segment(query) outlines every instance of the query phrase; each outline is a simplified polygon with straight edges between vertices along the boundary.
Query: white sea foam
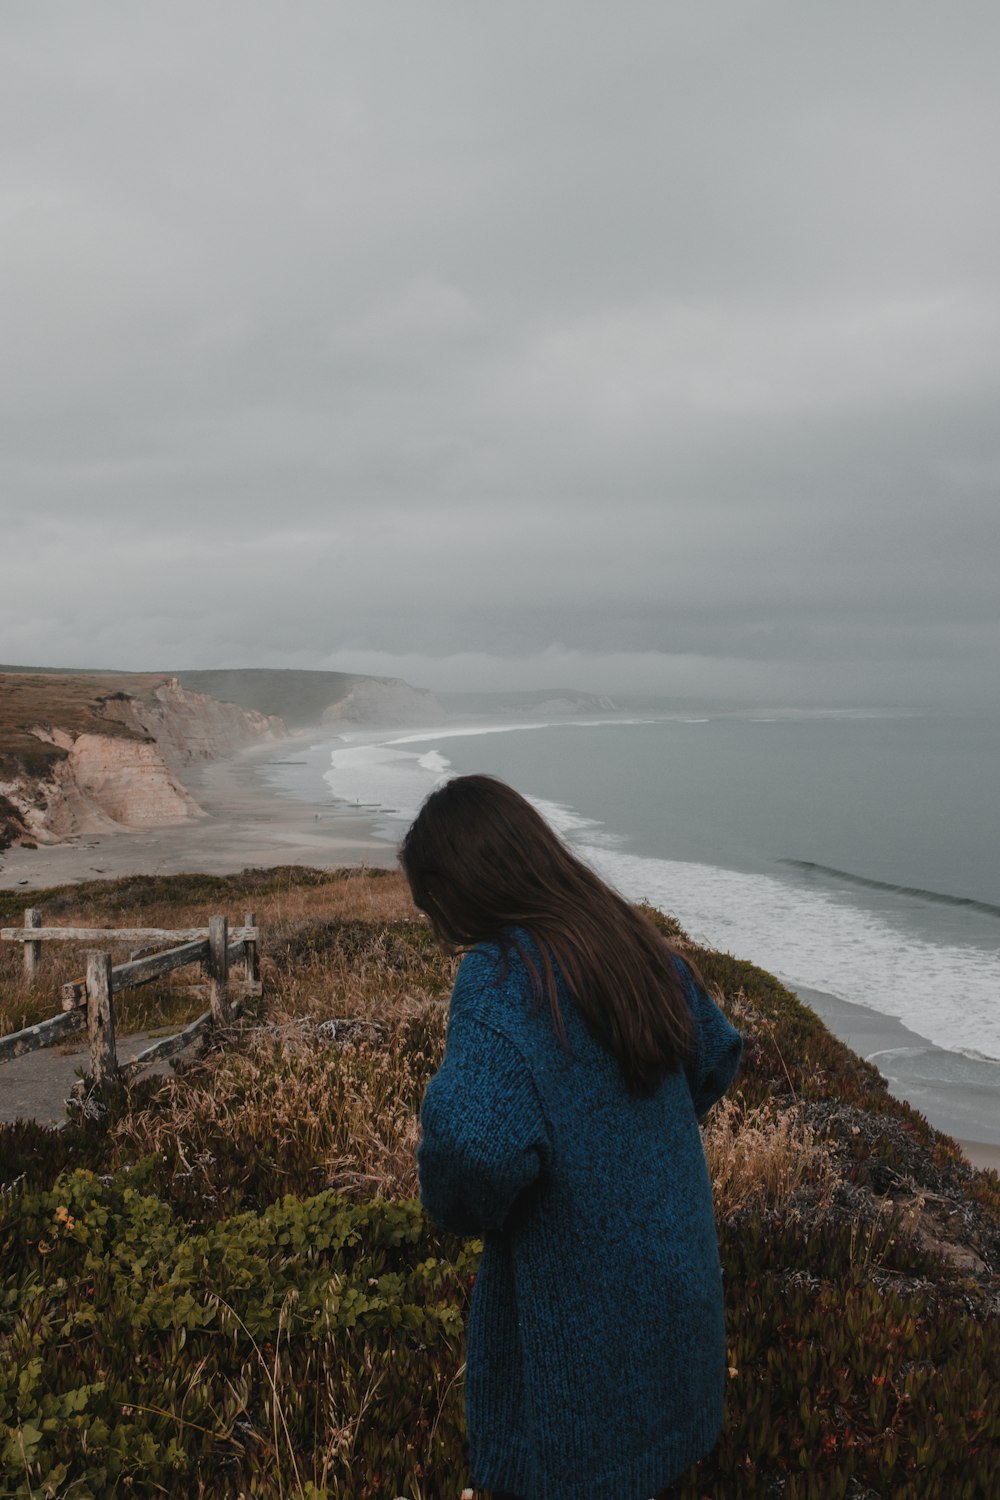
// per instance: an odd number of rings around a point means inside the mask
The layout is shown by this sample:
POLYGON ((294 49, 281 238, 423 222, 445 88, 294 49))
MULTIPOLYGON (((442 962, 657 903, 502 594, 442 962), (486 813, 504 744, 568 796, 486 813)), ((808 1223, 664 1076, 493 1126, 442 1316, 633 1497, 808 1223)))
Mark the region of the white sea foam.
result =
POLYGON ((401 830, 398 824, 411 821, 425 797, 450 771, 450 762, 435 749, 421 753, 401 748, 397 743, 367 743, 339 745, 330 752, 330 768, 324 775, 334 797, 347 803, 379 808, 384 815, 378 831, 385 837, 398 837, 401 830))
POLYGON ((644 899, 676 916, 692 938, 754 962, 788 984, 824 991, 900 1018, 918 1034, 943 1047, 1000 1059, 1000 957, 983 947, 928 942, 835 893, 801 886, 762 874, 750 874, 703 864, 664 860, 593 846, 578 850, 600 874, 630 899, 644 899))
POLYGON ((552 728, 551 723, 538 722, 479 726, 451 727, 436 729, 412 731, 386 739, 383 743, 396 746, 431 741, 437 742, 444 739, 474 737, 490 734, 501 734, 536 729, 552 728))
MULTIPOLYGON (((347 744, 331 749, 331 767, 324 775, 333 796, 342 801, 367 807, 377 807, 383 815, 378 831, 385 837, 398 838, 403 826, 411 820, 430 791, 454 774, 449 760, 436 748, 421 753, 401 747, 422 741, 424 736, 399 736, 387 741, 347 744)), ((561 835, 568 837, 585 833, 592 838, 602 839, 601 825, 597 821, 583 816, 563 804, 530 797, 532 803, 561 835)))
MULTIPOLYGON (((412 819, 427 794, 452 772, 449 760, 435 747, 419 753, 403 747, 423 745, 437 746, 441 741, 560 727, 587 728, 654 723, 656 718, 581 719, 456 726, 389 733, 374 739, 370 730, 348 730, 340 735, 330 754, 331 766, 324 776, 334 797, 350 803, 367 806, 379 805, 385 813, 398 819, 412 819)), ((565 834, 597 829, 599 825, 560 803, 536 801, 536 805, 560 832, 565 834)), ((399 831, 386 822, 380 831, 392 837, 399 831)))
POLYGON ((565 838, 570 838, 573 834, 583 833, 592 838, 599 834, 604 827, 599 821, 582 816, 563 804, 528 796, 527 800, 538 810, 550 825, 565 838))
MULTIPOLYGON (((582 728, 595 728, 625 726, 660 722, 657 718, 616 718, 594 719, 565 719, 465 726, 413 731, 387 739, 381 742, 388 745, 400 745, 456 738, 470 738, 489 735, 567 727, 582 728)), ((684 722, 708 722, 708 720, 694 720, 684 722)))

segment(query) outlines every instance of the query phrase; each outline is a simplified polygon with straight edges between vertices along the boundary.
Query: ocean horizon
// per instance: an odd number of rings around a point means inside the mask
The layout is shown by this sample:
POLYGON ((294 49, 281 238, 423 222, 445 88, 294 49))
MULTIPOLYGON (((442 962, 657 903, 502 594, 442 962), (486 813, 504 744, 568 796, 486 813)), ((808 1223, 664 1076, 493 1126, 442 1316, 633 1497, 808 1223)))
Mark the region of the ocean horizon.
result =
POLYGON ((346 731, 313 740, 300 764, 262 767, 274 789, 315 799, 322 781, 331 800, 369 814, 378 837, 396 844, 431 789, 451 775, 483 771, 500 776, 529 798, 580 857, 630 900, 645 900, 676 917, 694 940, 761 965, 808 1002, 841 1034, 851 1006, 886 1018, 890 1025, 870 1055, 896 1092, 948 1132, 1000 1144, 1000 798, 996 794, 1000 725, 997 720, 894 713, 690 714, 444 723, 430 728, 346 731))

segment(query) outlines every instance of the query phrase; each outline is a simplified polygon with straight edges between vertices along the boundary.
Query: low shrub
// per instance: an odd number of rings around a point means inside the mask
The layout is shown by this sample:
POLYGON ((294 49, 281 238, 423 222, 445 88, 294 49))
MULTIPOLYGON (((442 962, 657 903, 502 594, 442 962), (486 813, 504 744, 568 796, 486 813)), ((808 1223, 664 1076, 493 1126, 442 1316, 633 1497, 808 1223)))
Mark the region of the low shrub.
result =
POLYGON ((52 1190, 9 1197, 0 1216, 4 1272, 0 1311, 0 1494, 103 1496, 129 1489, 215 1496, 260 1492, 260 1476, 282 1474, 289 1493, 383 1495, 388 1481, 396 1493, 431 1494, 463 1448, 460 1371, 463 1321, 480 1244, 455 1242, 430 1230, 417 1203, 350 1202, 332 1190, 303 1200, 291 1195, 259 1214, 241 1214, 192 1235, 164 1204, 120 1176, 106 1181, 80 1171, 58 1179, 52 1190))

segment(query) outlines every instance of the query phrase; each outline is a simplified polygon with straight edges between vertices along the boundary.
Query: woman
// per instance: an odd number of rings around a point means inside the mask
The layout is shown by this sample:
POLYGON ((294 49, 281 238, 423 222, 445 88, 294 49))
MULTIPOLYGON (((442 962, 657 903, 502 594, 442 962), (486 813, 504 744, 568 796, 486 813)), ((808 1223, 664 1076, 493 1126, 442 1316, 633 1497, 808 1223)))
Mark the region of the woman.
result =
POLYGON ((573 856, 524 797, 491 776, 453 778, 430 795, 406 835, 399 855, 413 895, 448 952, 465 952, 451 997, 444 1061, 424 1093, 418 1161, 421 1199, 430 1218, 445 1230, 485 1241, 468 1318, 465 1404, 472 1483, 508 1500, 647 1500, 714 1447, 722 1422, 726 1366, 722 1279, 709 1181, 697 1122, 732 1083, 743 1041, 708 996, 692 964, 673 953, 655 927, 573 856))

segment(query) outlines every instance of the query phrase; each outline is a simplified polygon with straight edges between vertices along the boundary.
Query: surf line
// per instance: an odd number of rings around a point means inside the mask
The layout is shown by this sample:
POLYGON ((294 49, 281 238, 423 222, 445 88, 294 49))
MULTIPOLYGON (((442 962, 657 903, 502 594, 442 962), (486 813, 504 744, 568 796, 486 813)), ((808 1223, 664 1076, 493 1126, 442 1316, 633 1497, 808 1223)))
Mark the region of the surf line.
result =
POLYGON ((905 886, 855 874, 814 862, 783 857, 779 863, 805 872, 826 875, 857 886, 915 897, 940 904, 955 906, 977 911, 995 917, 1000 917, 1000 906, 968 897, 961 897, 919 887, 905 886))

